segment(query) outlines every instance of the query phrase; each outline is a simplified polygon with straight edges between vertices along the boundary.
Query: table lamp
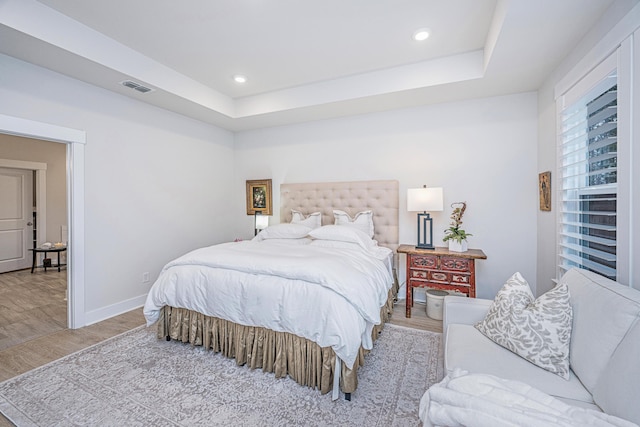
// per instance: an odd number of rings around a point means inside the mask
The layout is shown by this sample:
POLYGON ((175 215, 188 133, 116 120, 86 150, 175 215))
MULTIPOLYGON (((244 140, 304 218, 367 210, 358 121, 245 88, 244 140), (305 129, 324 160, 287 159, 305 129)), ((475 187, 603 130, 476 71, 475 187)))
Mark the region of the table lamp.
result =
POLYGON ((407 198, 407 210, 411 212, 422 212, 417 215, 417 241, 416 248, 425 249, 434 249, 432 233, 433 233, 432 219, 427 211, 433 212, 438 211, 443 211, 443 188, 437 187, 427 188, 425 184, 424 188, 408 189, 407 198))

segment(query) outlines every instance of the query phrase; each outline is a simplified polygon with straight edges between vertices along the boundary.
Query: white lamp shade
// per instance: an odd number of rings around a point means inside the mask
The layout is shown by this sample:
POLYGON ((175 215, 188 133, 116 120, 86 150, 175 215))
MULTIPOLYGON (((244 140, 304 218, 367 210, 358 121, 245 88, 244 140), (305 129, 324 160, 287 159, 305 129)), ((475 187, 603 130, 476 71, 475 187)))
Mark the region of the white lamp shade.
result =
POLYGON ((258 214, 260 215, 255 215, 255 227, 257 230, 261 230, 267 228, 269 223, 269 216, 265 215, 262 215, 258 214))
POLYGON ((443 188, 439 187, 432 187, 430 188, 424 188, 408 189, 407 196, 407 211, 419 211, 426 212, 443 211, 443 188))

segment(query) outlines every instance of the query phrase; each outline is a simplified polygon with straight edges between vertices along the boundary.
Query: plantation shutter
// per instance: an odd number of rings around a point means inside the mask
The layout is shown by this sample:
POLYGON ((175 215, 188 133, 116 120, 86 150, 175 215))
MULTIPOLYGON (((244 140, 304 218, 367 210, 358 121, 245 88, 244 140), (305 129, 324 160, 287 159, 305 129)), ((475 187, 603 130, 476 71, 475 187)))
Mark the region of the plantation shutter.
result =
POLYGON ((590 270, 615 280, 616 276, 617 247, 616 228, 618 184, 617 180, 617 75, 614 70, 583 96, 565 107, 561 114, 561 143, 559 148, 560 196, 561 200, 559 228, 559 269, 561 275, 573 266, 590 270))

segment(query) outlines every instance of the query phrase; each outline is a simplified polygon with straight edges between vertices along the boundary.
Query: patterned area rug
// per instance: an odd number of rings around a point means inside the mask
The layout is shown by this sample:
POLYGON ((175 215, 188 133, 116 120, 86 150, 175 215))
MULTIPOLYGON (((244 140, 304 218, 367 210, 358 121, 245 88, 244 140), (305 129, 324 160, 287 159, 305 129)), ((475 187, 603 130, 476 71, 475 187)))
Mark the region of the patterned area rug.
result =
POLYGON ((359 385, 350 402, 342 398, 332 402, 330 393, 323 396, 316 390, 301 386, 289 378, 276 379, 274 375, 236 365, 235 361, 201 348, 172 341, 157 340, 154 328, 139 328, 31 371, 0 384, 0 411, 19 427, 71 425, 98 426, 392 426, 420 426, 418 414, 419 401, 426 389, 443 378, 441 334, 415 330, 387 324, 359 373, 359 385))

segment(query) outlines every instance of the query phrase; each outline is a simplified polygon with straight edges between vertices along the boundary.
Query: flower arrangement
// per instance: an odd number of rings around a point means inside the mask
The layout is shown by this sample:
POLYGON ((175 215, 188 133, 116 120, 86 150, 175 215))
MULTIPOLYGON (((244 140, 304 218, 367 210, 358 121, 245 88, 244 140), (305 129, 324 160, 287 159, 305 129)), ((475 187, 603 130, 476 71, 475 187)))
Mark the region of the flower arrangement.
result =
POLYGON ((452 221, 450 226, 445 232, 445 236, 443 239, 444 243, 450 240, 453 240, 460 244, 468 238, 466 237, 472 236, 472 234, 468 233, 460 227, 462 224, 462 218, 464 213, 466 209, 466 202, 456 202, 451 204, 453 211, 450 217, 452 221))

